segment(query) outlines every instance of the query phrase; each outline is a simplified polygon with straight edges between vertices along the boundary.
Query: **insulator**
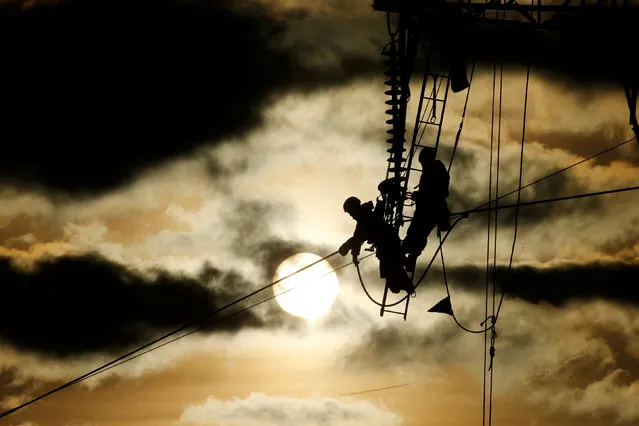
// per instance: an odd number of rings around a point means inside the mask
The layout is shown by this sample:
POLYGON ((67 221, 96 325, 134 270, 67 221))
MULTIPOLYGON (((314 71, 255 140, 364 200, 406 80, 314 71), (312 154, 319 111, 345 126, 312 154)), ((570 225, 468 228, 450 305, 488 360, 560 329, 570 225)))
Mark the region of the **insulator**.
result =
POLYGON ((394 147, 391 148, 387 150, 385 150, 389 153, 393 153, 400 154, 406 151, 406 149, 402 147, 401 149, 397 149, 394 147))
POLYGON ((401 137, 395 136, 395 137, 387 139, 387 143, 392 144, 401 143, 403 146, 403 142, 406 140, 401 137))

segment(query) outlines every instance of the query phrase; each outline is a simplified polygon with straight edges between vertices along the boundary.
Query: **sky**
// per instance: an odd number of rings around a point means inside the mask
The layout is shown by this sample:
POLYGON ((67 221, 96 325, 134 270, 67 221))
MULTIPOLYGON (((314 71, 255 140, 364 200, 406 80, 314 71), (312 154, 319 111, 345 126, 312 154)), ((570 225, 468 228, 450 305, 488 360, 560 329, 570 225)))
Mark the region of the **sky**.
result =
MULTIPOLYGON (((279 263, 300 251, 329 256, 352 234, 355 223, 341 208, 347 196, 374 199, 386 168, 384 70, 380 51, 388 40, 385 17, 364 1, 248 0, 140 0, 12 1, 0 1, 0 42, 6 65, 0 69, 3 86, 0 177, 0 408, 9 409, 270 283, 279 263)), ((208 321, 201 331, 53 395, 0 420, 0 426, 256 425, 344 426, 457 425, 481 422, 484 336, 465 333, 447 316, 426 311, 446 295, 442 265, 436 261, 410 303, 407 320, 380 312, 363 294, 353 265, 337 271, 341 289, 329 313, 313 322, 289 315, 272 300, 238 314, 208 321)), ((512 209, 498 213, 496 284, 508 288, 498 322, 493 375, 493 423, 501 425, 639 425, 639 291, 634 287, 639 277, 639 193, 630 192, 521 208, 512 268, 508 270, 515 219, 512 209)), ((531 62, 522 178, 524 184, 632 137, 624 93, 617 80, 628 64, 610 62, 627 35, 620 30, 590 44, 550 45, 521 58, 473 39, 478 56, 461 141, 451 167, 450 209, 457 212, 481 205, 488 199, 493 71, 489 53, 504 61, 499 193, 517 189, 527 64, 531 62), (578 59, 591 48, 587 68, 578 59)), ((466 327, 479 330, 485 309, 487 214, 473 214, 454 228, 445 244, 446 274, 457 319, 466 327)), ((523 202, 635 186, 639 181, 639 146, 634 141, 521 192, 523 202)), ((446 165, 450 158, 466 92, 450 95, 438 155, 446 165)), ((361 262, 364 280, 377 298, 383 290, 374 256, 361 262)), ((434 234, 416 268, 422 272, 436 246, 434 234)), ((237 310, 272 296, 268 289, 237 306, 237 310)), ((335 269, 350 261, 337 255, 328 260, 335 269)))

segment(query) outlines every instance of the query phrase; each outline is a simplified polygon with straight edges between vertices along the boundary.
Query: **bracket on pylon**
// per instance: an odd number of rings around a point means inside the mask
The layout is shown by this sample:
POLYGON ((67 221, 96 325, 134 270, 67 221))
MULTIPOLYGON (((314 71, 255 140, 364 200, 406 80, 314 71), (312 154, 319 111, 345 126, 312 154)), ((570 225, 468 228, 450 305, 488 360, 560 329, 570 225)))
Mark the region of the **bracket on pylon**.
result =
POLYGON ((629 122, 637 140, 637 143, 639 143, 639 123, 637 117, 637 109, 639 86, 639 82, 634 82, 632 83, 628 82, 624 84, 624 90, 628 104, 630 116, 630 120, 629 122))

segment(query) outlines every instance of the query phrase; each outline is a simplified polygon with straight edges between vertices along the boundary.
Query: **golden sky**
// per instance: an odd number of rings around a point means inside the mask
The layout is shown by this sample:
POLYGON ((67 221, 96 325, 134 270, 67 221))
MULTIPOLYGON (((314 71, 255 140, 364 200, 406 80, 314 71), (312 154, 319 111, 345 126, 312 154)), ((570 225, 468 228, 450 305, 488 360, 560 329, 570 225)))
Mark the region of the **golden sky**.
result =
MULTIPOLYGON (((355 222, 341 210, 343 201, 351 195, 373 200, 386 166, 383 70, 379 53, 386 39, 384 20, 357 2, 307 2, 263 0, 229 9, 215 1, 212 15, 198 15, 203 23, 220 22, 214 29, 177 12, 164 15, 143 1, 127 15, 100 5, 123 22, 119 35, 100 36, 105 27, 78 5, 57 16, 54 11, 19 25, 47 25, 52 38, 29 36, 11 55, 54 50, 48 62, 33 54, 18 74, 4 70, 1 78, 32 82, 7 95, 21 108, 1 110, 11 119, 0 133, 9 148, 0 164, 0 298, 5 302, 0 319, 0 408, 8 409, 100 365, 131 349, 270 282, 277 264, 298 251, 327 256, 352 234, 355 222), (211 47, 240 62, 235 69, 220 68, 220 58, 200 59, 197 50, 211 47), (164 44, 176 28, 189 33, 177 41, 196 47, 193 54, 164 44), (257 28, 263 22, 284 25, 266 44, 257 28), (235 49, 212 43, 235 27, 235 49), (96 70, 103 70, 103 86, 93 87, 96 70), (182 19, 172 30, 162 26, 176 15, 182 19)), ((407 322, 391 314, 382 317, 362 292, 353 266, 339 270, 340 292, 330 312, 312 323, 288 315, 273 300, 53 395, 0 420, 0 426, 108 426, 241 425, 360 426, 466 425, 482 421, 483 336, 460 331, 450 317, 425 312, 446 294, 437 262, 410 305, 407 322)), ((639 425, 639 295, 633 287, 639 274, 639 195, 630 192, 522 209, 510 290, 499 321, 494 370, 493 425, 639 425)), ((526 183, 632 137, 622 88, 555 79, 533 68, 529 86, 523 183, 526 183)), ((451 170, 450 210, 461 211, 487 200, 492 86, 492 67, 479 66, 474 77, 461 143, 451 170)), ((460 322, 475 330, 483 319, 486 263, 486 215, 477 214, 457 226, 444 246, 454 307, 460 322)), ((639 147, 633 142, 521 193, 525 201, 633 186, 639 182, 639 147)), ((517 188, 526 68, 509 63, 504 78, 500 188, 504 192, 517 188)), ((450 95, 439 157, 448 164, 466 93, 450 95)), ((513 233, 513 215, 500 212, 497 258, 501 278, 508 263, 513 233)), ((362 261, 362 271, 375 296, 382 290, 374 257, 362 261)), ((417 268, 424 266, 435 247, 433 236, 417 268)), ((336 256, 329 260, 335 269, 350 260, 336 256)), ((268 291, 246 301, 249 305, 272 295, 268 291)))

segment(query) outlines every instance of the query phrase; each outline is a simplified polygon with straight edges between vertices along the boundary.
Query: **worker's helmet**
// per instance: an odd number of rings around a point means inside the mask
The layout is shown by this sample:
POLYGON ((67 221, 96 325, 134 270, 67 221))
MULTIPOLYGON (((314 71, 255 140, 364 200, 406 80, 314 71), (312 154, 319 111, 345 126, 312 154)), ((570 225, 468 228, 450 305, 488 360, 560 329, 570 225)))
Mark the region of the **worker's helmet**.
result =
POLYGON ((435 159, 435 149, 431 147, 425 147, 420 151, 418 159, 420 163, 424 163, 425 161, 435 159))
POLYGON ((361 201, 356 197, 352 196, 345 200, 345 201, 343 205, 343 208, 345 212, 350 213, 354 213, 361 205, 361 201))

